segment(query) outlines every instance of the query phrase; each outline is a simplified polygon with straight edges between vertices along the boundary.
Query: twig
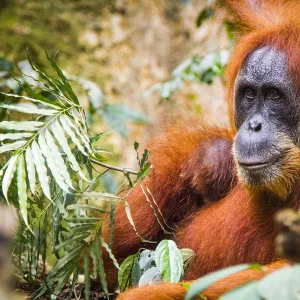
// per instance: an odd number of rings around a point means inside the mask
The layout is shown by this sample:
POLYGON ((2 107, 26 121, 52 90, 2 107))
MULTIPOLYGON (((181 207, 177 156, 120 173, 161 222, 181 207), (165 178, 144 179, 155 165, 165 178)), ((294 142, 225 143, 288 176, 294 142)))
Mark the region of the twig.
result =
POLYGON ((106 168, 117 171, 122 172, 127 172, 131 174, 138 175, 138 172, 134 170, 125 168, 120 168, 106 164, 93 159, 90 159, 91 162, 106 168))

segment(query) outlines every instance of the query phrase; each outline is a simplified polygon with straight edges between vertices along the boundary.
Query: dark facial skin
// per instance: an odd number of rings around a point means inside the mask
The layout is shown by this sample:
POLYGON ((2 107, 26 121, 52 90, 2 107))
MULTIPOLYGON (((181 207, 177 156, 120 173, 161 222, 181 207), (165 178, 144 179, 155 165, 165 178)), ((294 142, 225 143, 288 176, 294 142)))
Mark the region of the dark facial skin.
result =
POLYGON ((235 139, 234 152, 239 174, 245 183, 251 186, 262 185, 277 178, 280 174, 285 154, 292 145, 298 147, 298 139, 300 132, 300 114, 298 98, 298 91, 294 86, 289 74, 286 59, 284 54, 270 47, 263 47, 252 52, 245 61, 238 75, 235 85, 235 122, 238 133, 235 139))

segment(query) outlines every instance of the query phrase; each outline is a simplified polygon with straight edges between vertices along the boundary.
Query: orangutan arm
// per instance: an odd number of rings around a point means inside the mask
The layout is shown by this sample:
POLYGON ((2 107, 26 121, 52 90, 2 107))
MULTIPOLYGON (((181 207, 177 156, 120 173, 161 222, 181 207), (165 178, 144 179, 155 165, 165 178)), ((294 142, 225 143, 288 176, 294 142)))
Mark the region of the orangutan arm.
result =
MULTIPOLYGON (((137 234, 148 240, 156 241, 164 235, 162 228, 153 212, 149 202, 155 210, 160 222, 166 230, 170 231, 168 227, 173 227, 190 213, 198 210, 207 201, 217 200, 227 193, 234 181, 230 134, 227 129, 198 127, 188 125, 184 128, 173 128, 151 141, 149 149, 152 168, 151 173, 142 185, 138 184, 129 194, 126 200, 130 208, 136 231, 129 222, 125 210, 125 201, 117 206, 115 217, 113 252, 119 262, 128 256, 135 253, 142 247, 151 248, 154 244, 145 244, 137 234)), ((116 282, 117 272, 104 249, 104 261, 110 283, 116 282)), ((105 240, 109 240, 109 220, 104 224, 103 231, 105 240)))
MULTIPOLYGON (((221 296, 227 292, 231 290, 247 283, 251 281, 258 280, 264 277, 265 275, 277 270, 287 265, 287 261, 279 260, 275 262, 266 266, 266 273, 259 270, 250 269, 230 276, 214 284, 202 293, 208 300, 217 300, 221 296)), ((184 300, 185 295, 187 290, 180 283, 176 284, 168 283, 161 283, 161 284, 136 288, 129 290, 124 293, 120 294, 117 300, 145 300, 143 299, 152 300, 184 300)))

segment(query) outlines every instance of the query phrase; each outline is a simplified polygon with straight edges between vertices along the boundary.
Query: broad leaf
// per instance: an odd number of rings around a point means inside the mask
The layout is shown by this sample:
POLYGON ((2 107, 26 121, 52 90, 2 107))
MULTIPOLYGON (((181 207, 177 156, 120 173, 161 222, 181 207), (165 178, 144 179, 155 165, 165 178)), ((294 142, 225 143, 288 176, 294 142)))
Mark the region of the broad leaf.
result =
POLYGON ((261 297, 266 300, 281 299, 291 300, 298 299, 297 296, 300 292, 300 265, 296 265, 293 267, 286 267, 270 274, 263 278, 258 284, 258 292, 261 297))
POLYGON ((160 242, 155 251, 155 261, 156 265, 161 272, 163 281, 174 283, 178 283, 183 273, 183 260, 181 254, 174 241, 170 240, 164 240, 160 242))
POLYGON ((234 300, 238 299, 247 300, 261 300, 261 298, 258 294, 257 288, 258 284, 258 281, 253 281, 246 284, 232 290, 227 293, 220 298, 220 300, 234 300))
POLYGON ((135 255, 128 256, 123 262, 120 267, 120 269, 118 273, 118 280, 119 288, 121 292, 126 290, 131 284, 131 273, 135 260, 138 255, 139 254, 135 254, 135 255))
POLYGON ((225 278, 229 276, 247 269, 251 266, 247 264, 242 264, 244 265, 239 265, 219 270, 219 271, 211 273, 199 279, 192 284, 185 297, 185 300, 191 300, 198 296, 198 294, 202 292, 214 283, 225 278))
POLYGON ((157 267, 152 267, 146 271, 141 277, 139 281, 138 286, 152 285, 155 284, 162 282, 162 278, 161 273, 157 267))

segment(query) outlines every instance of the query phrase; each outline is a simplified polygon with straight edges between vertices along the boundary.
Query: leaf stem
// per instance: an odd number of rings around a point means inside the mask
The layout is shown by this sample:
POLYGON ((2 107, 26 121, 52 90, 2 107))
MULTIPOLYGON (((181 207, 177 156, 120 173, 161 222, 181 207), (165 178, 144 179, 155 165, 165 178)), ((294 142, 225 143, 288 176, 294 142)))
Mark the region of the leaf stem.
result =
POLYGON ((103 163, 93 159, 91 159, 89 160, 93 163, 109 169, 121 172, 123 173, 124 171, 127 172, 131 174, 138 175, 138 172, 134 170, 125 168, 120 168, 107 164, 103 163))

